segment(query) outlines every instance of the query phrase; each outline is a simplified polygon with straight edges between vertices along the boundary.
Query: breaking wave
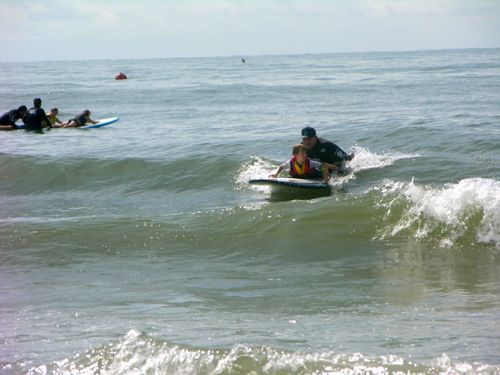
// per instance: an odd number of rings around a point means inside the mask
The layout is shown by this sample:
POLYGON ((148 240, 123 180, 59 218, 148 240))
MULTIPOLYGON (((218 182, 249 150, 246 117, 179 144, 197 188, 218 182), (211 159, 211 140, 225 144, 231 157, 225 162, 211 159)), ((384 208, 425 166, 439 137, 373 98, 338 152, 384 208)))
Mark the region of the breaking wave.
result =
POLYGON ((436 235, 440 240, 440 246, 450 246, 460 240, 467 240, 472 238, 481 243, 494 244, 500 248, 500 182, 493 179, 481 178, 468 178, 453 184, 447 184, 441 188, 429 186, 419 186, 414 181, 408 182, 388 181, 375 189, 383 196, 377 204, 385 209, 384 227, 378 233, 378 238, 385 238, 408 232, 417 238, 428 238, 436 235))
POLYGON ((241 345, 236 345, 229 349, 203 349, 177 345, 162 341, 136 331, 131 330, 117 342, 81 353, 69 358, 36 367, 29 370, 27 374, 163 374, 340 374, 344 375, 359 374, 421 374, 438 373, 457 374, 461 373, 492 374, 500 370, 500 367, 491 365, 453 361, 445 354, 428 364, 416 363, 394 355, 369 356, 358 353, 339 353, 331 351, 321 352, 290 352, 266 346, 252 347, 241 345))

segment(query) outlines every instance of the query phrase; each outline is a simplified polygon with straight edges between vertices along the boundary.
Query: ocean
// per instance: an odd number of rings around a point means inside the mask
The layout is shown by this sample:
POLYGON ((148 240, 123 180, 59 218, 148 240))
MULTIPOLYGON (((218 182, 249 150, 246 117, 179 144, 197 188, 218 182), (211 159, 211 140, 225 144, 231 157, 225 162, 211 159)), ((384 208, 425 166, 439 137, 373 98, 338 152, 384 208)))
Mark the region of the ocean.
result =
POLYGON ((52 129, 39 134, 22 131, 0 131, 0 374, 500 374, 500 49, 461 50, 291 55, 233 57, 0 63, 0 109, 2 113, 41 96, 45 111, 57 106, 64 121, 89 108, 93 119, 120 116, 119 122, 99 129, 52 129), (303 126, 313 126, 319 135, 355 154, 350 175, 332 177, 332 193, 319 196, 274 194, 247 181, 266 176, 288 158, 303 126), (119 70, 129 75, 126 81, 113 80, 119 70))

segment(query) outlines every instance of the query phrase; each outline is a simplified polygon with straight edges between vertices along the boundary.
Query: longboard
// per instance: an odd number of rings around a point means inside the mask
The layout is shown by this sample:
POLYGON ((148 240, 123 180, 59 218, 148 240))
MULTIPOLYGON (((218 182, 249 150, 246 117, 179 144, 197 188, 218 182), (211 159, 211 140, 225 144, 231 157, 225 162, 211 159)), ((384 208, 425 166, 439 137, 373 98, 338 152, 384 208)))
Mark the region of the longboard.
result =
MULTIPOLYGON (((82 129, 97 128, 112 124, 118 121, 120 117, 112 117, 110 118, 100 119, 97 124, 90 124, 79 127, 78 128, 82 129)), ((17 129, 24 129, 26 125, 22 124, 16 125, 17 129)))
POLYGON ((279 177, 277 178, 270 178, 254 179, 249 181, 250 184, 259 185, 267 185, 273 187, 280 187, 278 186, 297 188, 297 189, 330 190, 332 186, 322 180, 308 179, 291 178, 283 177, 279 177))
POLYGON ((107 118, 99 120, 97 124, 90 124, 79 127, 83 129, 96 128, 102 127, 104 126, 109 125, 118 121, 119 119, 119 117, 110 117, 112 118, 107 118))

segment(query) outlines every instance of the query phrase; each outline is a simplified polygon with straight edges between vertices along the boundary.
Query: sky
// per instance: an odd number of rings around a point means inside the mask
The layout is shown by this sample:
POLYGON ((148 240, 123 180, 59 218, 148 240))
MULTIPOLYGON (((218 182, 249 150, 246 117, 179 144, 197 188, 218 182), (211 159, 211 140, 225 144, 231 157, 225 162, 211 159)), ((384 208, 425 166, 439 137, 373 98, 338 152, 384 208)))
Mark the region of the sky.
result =
POLYGON ((237 56, 346 52, 478 48, 500 48, 500 0, 162 0, 42 0, 0 0, 0 61, 74 60, 219 56, 237 56))

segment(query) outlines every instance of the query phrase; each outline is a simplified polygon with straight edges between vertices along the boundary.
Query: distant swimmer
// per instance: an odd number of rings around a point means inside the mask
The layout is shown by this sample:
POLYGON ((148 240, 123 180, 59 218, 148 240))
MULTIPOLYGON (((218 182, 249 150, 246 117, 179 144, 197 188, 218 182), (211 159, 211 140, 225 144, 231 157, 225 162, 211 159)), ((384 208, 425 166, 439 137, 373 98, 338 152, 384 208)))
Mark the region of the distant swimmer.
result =
POLYGON ((243 58, 241 59, 242 63, 246 63, 246 60, 243 58))
POLYGON ((123 80, 127 79, 127 76, 122 72, 119 73, 115 75, 115 80, 123 80))
POLYGON ((27 131, 41 131, 44 125, 45 125, 51 128, 53 127, 45 112, 41 107, 43 101, 39 98, 34 98, 33 103, 34 107, 30 108, 26 114, 25 129, 27 131))
POLYGON ((25 105, 21 105, 19 108, 11 110, 3 114, 0 118, 0 130, 16 130, 17 128, 15 123, 19 119, 23 119, 23 123, 25 120, 25 116, 27 111, 27 107, 25 105))
POLYGON ((54 125, 55 128, 65 128, 80 127, 85 125, 86 123, 97 124, 98 122, 91 119, 90 116, 91 112, 89 110, 85 110, 80 114, 73 119, 70 120, 64 123, 54 125))
POLYGON ((317 137, 315 129, 311 127, 306 127, 301 130, 302 140, 302 144, 307 148, 307 156, 313 159, 319 160, 327 163, 334 164, 337 168, 330 168, 336 170, 341 173, 348 171, 346 163, 354 158, 354 153, 348 154, 335 144, 325 139, 317 137))

